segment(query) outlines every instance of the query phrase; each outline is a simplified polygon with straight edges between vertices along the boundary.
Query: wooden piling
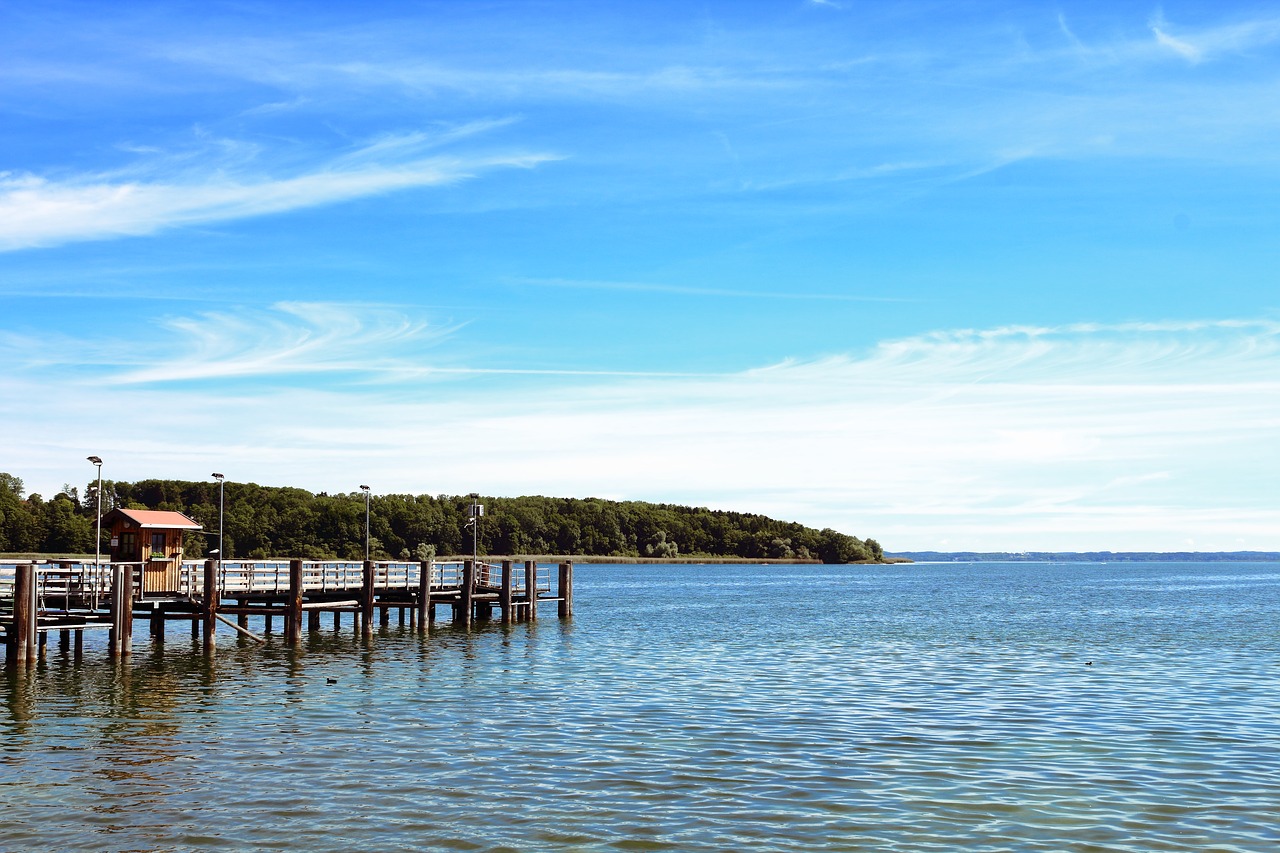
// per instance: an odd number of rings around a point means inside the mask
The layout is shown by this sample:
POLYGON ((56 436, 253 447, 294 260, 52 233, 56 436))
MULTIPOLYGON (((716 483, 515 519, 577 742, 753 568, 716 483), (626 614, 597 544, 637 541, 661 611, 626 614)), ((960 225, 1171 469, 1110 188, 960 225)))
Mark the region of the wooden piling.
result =
POLYGON ((525 586, 527 597, 526 614, 526 618, 532 620, 537 620, 536 561, 529 560, 525 562, 525 586))
POLYGON ((499 602, 501 613, 501 621, 503 625, 512 623, 512 586, 513 560, 503 560, 501 564, 501 588, 499 602))
POLYGON ((420 572, 417 603, 418 607, 418 625, 420 631, 426 632, 429 624, 434 618, 430 597, 431 580, 433 573, 433 560, 420 561, 420 572))
POLYGON ((301 559, 291 559, 289 565, 289 593, 285 629, 286 643, 295 644, 300 641, 302 632, 303 576, 303 563, 301 559))
POLYGON ((321 619, 319 610, 310 610, 308 613, 308 632, 318 632, 321 628, 321 619))
POLYGON ((64 655, 70 652, 71 642, 71 633, 70 629, 61 629, 59 632, 59 650, 64 655))
POLYGON ((468 560, 463 563, 463 575, 458 606, 455 610, 455 621, 465 627, 470 627, 473 616, 473 595, 476 572, 475 561, 468 560))
POLYGON ((13 622, 10 643, 12 661, 20 666, 29 666, 35 664, 37 651, 34 635, 37 615, 32 601, 35 588, 35 569, 31 563, 18 563, 15 572, 13 622))
POLYGON ((361 594, 361 626, 363 636, 367 638, 372 637, 372 626, 375 594, 374 581, 374 562, 366 560, 363 565, 363 578, 361 594))
POLYGON ((124 590, 123 575, 125 567, 113 564, 110 567, 111 583, 109 597, 110 628, 108 634, 108 657, 114 659, 122 655, 124 629, 123 624, 123 610, 124 590))
POLYGON ((203 593, 204 597, 203 608, 203 644, 206 652, 212 651, 215 647, 218 600, 219 596, 217 588, 216 565, 215 560, 206 560, 204 565, 203 580, 203 593))
POLYGON ((572 590, 573 564, 569 562, 559 564, 558 591, 559 602, 558 613, 559 618, 563 619, 573 617, 572 590))
POLYGON ((132 567, 127 565, 122 567, 121 580, 122 587, 121 608, 121 625, 120 652, 123 657, 131 656, 132 652, 132 641, 134 614, 134 581, 132 567))

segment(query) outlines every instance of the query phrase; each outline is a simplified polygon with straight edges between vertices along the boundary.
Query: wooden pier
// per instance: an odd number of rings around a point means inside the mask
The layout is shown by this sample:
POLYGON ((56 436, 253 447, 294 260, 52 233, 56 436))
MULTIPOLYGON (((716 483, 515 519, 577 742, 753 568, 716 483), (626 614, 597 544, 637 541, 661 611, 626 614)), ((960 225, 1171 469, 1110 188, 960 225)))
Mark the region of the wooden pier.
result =
POLYGON ((82 657, 85 630, 106 630, 108 656, 118 658, 130 656, 135 623, 146 620, 153 640, 163 643, 168 620, 187 620, 208 653, 215 649, 218 623, 262 643, 264 638, 249 631, 249 617, 261 617, 268 631, 275 616, 283 621, 285 643, 297 644, 307 631, 320 630, 322 614, 329 613, 335 628, 341 627, 343 614, 350 614, 355 633, 371 638, 375 617, 385 627, 396 610, 399 624, 425 633, 436 620, 438 606, 449 606, 452 623, 463 628, 494 617, 495 607, 503 624, 537 618, 540 604, 557 604, 559 618, 572 617, 572 564, 508 560, 497 561, 350 562, 291 560, 182 561, 169 590, 144 589, 146 562, 24 561, 0 563, 0 623, 7 667, 33 666, 46 652, 50 632, 58 632, 62 651, 82 657))

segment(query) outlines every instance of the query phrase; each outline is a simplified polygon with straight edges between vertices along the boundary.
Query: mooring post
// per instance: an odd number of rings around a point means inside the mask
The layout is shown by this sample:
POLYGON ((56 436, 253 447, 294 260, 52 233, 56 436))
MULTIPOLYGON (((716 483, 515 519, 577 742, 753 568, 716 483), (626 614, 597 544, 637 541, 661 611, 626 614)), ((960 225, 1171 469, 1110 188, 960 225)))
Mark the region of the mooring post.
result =
POLYGON ((455 619, 463 626, 470 627, 473 615, 473 594, 475 578, 475 561, 468 560, 463 563, 463 576, 461 586, 459 604, 459 612, 455 614, 455 619))
POLYGON ((559 602, 558 614, 561 619, 572 617, 573 613, 572 595, 573 581, 573 564, 569 562, 559 564, 558 592, 559 602))
POLYGON ((109 596, 109 606, 110 626, 108 634, 108 656, 112 659, 119 657, 121 653, 123 638, 123 582, 122 577, 123 567, 112 563, 109 568, 111 581, 109 596))
POLYGON ((534 621, 537 617, 536 561, 529 560, 525 562, 525 585, 527 597, 526 618, 534 621))
POLYGON ((295 644, 300 641, 302 629, 303 577, 303 561, 299 559, 291 559, 289 565, 289 588, 288 611, 286 618, 285 634, 287 643, 295 644))
POLYGON ((218 599, 216 564, 214 560, 206 560, 204 565, 203 580, 203 644, 206 652, 212 651, 215 647, 218 599))
POLYGON ((150 610, 149 627, 150 636, 158 643, 163 643, 165 622, 164 612, 159 602, 155 602, 150 610))
POLYGON ((122 656, 130 656, 132 652, 132 640, 134 612, 134 582, 132 566, 124 565, 121 572, 121 585, 122 589, 121 604, 121 625, 120 644, 122 656))
POLYGON ((308 632, 318 632, 321 628, 320 610, 308 610, 308 632))
POLYGON ((367 638, 372 637, 372 628, 375 592, 374 587, 374 562, 366 560, 363 565, 363 570, 361 598, 361 619, 363 636, 367 638))
POLYGON ((428 627, 431 604, 430 597, 431 581, 434 570, 433 565, 433 560, 424 560, 419 563, 420 572, 417 604, 418 608, 418 626, 420 631, 425 633, 428 627))
POLYGON ((32 636, 36 618, 31 598, 34 587, 34 566, 30 563, 18 563, 15 572, 13 622, 9 646, 12 651, 10 655, 7 649, 7 658, 11 658, 12 662, 20 666, 28 666, 34 663, 36 651, 32 636))
POLYGON ((499 602, 502 624, 510 624, 512 620, 512 588, 513 560, 503 560, 501 564, 501 588, 499 602))

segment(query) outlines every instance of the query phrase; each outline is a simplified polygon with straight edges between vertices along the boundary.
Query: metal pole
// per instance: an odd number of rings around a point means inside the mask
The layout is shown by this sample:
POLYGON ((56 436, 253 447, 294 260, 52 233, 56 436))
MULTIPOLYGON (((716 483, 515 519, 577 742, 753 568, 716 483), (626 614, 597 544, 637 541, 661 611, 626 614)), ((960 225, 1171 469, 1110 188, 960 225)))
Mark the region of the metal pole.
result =
POLYGON ((360 489, 365 493, 366 505, 365 554, 365 562, 370 562, 370 498, 371 500, 370 486, 361 484, 360 489))
POLYGON ((224 516, 225 502, 224 498, 225 478, 223 474, 215 472, 210 475, 219 482, 219 523, 217 572, 218 591, 220 595, 225 585, 225 573, 223 569, 224 547, 224 516))
POLYGON ((97 467, 97 520, 96 529, 94 575, 92 586, 93 609, 97 610, 98 600, 98 586, 100 582, 101 571, 100 562, 102 514, 102 459, 97 456, 90 456, 86 458, 97 467))

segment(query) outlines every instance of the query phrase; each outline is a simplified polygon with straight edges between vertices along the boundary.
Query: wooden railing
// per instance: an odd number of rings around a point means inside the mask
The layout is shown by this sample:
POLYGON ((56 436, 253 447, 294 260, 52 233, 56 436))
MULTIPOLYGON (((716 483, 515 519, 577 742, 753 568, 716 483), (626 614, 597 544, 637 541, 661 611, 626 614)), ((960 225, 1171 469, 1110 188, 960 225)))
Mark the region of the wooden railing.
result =
MULTIPOLYGON (((42 599, 56 601, 57 597, 105 595, 110 591, 112 562, 27 561, 35 564, 37 593, 42 599)), ((289 590, 289 560, 224 560, 217 566, 216 577, 221 596, 234 598, 238 595, 283 594, 289 590)), ((363 563, 350 561, 303 561, 303 591, 311 593, 346 592, 363 587, 363 563)), ((415 590, 419 589, 422 565, 411 561, 384 561, 374 563, 374 588, 386 590, 415 590)), ((459 589, 462 585, 463 561, 442 561, 431 563, 429 582, 430 590, 459 589)), ((183 561, 180 566, 178 588, 169 592, 198 597, 203 595, 204 561, 183 561)), ((477 586, 498 587, 501 577, 501 564, 481 560, 476 567, 477 586)), ((0 599, 12 599, 17 561, 0 562, 0 599)), ((533 583, 537 592, 549 592, 552 587, 552 564, 536 564, 533 583)), ((513 565, 511 583, 514 596, 527 595, 524 564, 518 561, 513 565)), ((135 588, 144 563, 125 563, 134 570, 135 588)))

